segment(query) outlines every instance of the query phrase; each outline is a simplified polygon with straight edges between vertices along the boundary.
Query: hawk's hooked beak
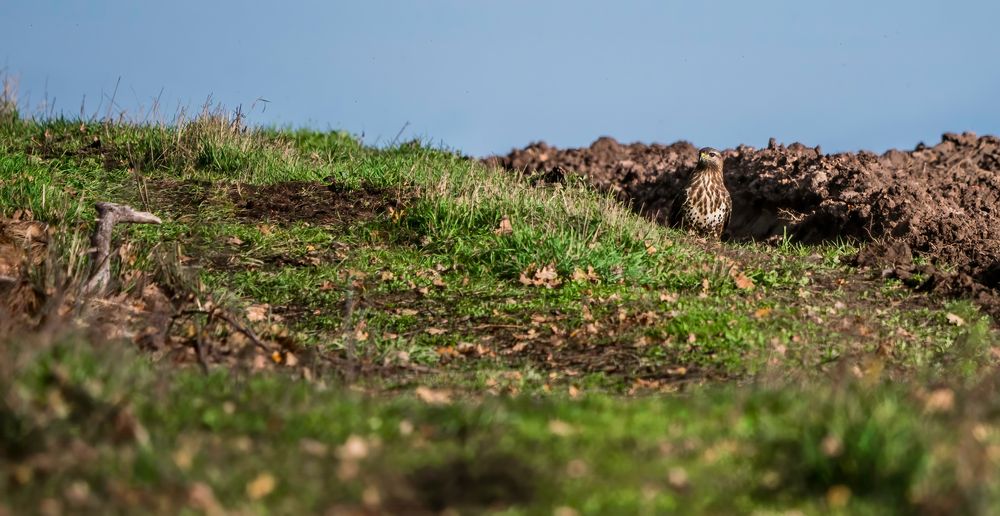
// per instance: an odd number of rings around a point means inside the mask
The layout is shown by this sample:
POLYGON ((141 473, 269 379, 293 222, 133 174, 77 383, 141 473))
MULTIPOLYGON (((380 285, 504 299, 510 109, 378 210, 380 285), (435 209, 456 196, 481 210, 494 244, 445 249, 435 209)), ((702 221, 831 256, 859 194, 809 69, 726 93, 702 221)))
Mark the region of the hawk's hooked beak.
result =
POLYGON ((699 155, 699 160, 704 161, 708 159, 708 154, 704 152, 701 152, 699 155))

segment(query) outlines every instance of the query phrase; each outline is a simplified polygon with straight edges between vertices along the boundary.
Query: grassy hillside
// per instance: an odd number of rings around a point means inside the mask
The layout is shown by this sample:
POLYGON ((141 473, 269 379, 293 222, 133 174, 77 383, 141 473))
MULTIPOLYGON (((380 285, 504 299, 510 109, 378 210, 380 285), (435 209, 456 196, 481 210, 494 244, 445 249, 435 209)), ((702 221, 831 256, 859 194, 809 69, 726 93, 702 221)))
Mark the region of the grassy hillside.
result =
POLYGON ((25 121, 12 114, 0 120, 0 261, 6 285, 0 356, 0 512, 252 512, 437 513, 704 513, 799 510, 806 512, 984 512, 999 501, 1000 436, 994 385, 997 337, 993 323, 968 302, 931 297, 846 265, 857 245, 839 241, 820 246, 707 243, 647 222, 571 175, 559 183, 493 170, 459 155, 411 142, 383 149, 368 148, 347 134, 246 129, 239 121, 210 113, 169 127, 71 120, 25 121), (121 202, 160 216, 163 225, 119 227, 112 291, 96 299, 82 294, 95 201, 121 202))

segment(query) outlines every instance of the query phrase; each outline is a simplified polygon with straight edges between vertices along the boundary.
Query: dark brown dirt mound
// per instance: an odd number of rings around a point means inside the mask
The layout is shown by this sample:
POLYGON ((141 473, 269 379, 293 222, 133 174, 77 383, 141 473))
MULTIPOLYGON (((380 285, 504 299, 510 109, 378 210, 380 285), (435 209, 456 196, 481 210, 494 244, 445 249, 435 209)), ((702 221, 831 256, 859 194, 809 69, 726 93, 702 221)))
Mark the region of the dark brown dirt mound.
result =
POLYGON ((321 183, 293 181, 264 186, 243 185, 232 191, 237 216, 245 220, 268 220, 281 223, 302 221, 317 225, 346 224, 359 220, 368 220, 392 207, 398 207, 400 202, 396 195, 383 189, 367 188, 352 190, 342 188, 338 185, 325 185, 321 183))
MULTIPOLYGON (((859 240, 899 240, 917 255, 927 257, 933 264, 946 264, 970 278, 952 278, 948 284, 972 282, 994 289, 1000 288, 1000 198, 1000 137, 948 133, 933 148, 921 144, 911 151, 890 150, 880 156, 869 152, 829 154, 797 143, 786 146, 772 142, 764 149, 743 146, 725 151, 725 181, 734 198, 734 212, 725 238, 737 240, 782 238, 786 234, 796 240, 813 243, 840 238, 859 240)), ((549 172, 557 166, 584 175, 598 187, 615 192, 638 211, 666 224, 673 201, 695 166, 698 149, 687 141, 667 145, 621 144, 607 137, 596 140, 589 148, 557 149, 540 142, 485 161, 513 170, 549 172)))

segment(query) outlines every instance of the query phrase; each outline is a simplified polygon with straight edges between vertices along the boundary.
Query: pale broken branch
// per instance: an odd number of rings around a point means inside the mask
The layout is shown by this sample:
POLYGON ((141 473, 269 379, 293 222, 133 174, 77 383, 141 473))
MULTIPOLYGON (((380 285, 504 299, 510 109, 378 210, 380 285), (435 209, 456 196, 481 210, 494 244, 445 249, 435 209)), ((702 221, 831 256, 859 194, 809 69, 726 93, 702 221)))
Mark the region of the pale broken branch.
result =
POLYGON ((129 206, 106 202, 98 202, 95 206, 98 216, 97 224, 91 237, 91 273, 83 291, 85 295, 102 295, 110 280, 110 263, 112 232, 115 225, 119 223, 154 224, 162 224, 161 219, 151 213, 138 211, 129 206))

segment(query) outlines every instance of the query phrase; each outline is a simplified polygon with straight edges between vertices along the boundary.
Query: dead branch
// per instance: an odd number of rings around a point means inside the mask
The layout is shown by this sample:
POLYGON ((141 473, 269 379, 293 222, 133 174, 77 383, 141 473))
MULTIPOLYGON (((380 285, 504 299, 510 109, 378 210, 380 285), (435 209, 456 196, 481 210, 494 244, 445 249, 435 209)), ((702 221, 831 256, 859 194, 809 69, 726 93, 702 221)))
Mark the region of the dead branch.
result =
MULTIPOLYGON (((207 316, 209 320, 213 319, 217 319, 226 323, 236 331, 244 335, 257 347, 266 352, 272 351, 257 335, 252 329, 238 322, 235 317, 219 308, 215 308, 210 310, 196 309, 189 309, 183 310, 175 314, 170 322, 171 326, 177 318, 192 315, 203 315, 207 316)), ((170 327, 166 330, 169 332, 170 327)))
POLYGON ((241 324, 231 315, 216 308, 211 315, 224 321, 237 331, 243 334, 253 342, 258 347, 265 351, 270 351, 270 349, 256 334, 249 326, 245 326, 241 324))
POLYGON ((357 372, 358 364, 356 332, 352 322, 355 305, 353 282, 353 277, 347 277, 347 283, 348 287, 343 312, 343 317, 342 328, 347 365, 346 379, 350 383, 354 381, 357 372))
POLYGON ((90 276, 83 290, 85 295, 97 296, 103 293, 110 280, 110 261, 112 233, 114 226, 119 223, 160 224, 162 220, 150 213, 138 211, 129 206, 106 202, 98 202, 95 206, 98 216, 97 224, 91 237, 91 271, 90 276))
POLYGON ((206 375, 209 371, 205 350, 204 333, 204 329, 201 325, 197 325, 195 337, 195 350, 198 363, 203 373, 206 375))

